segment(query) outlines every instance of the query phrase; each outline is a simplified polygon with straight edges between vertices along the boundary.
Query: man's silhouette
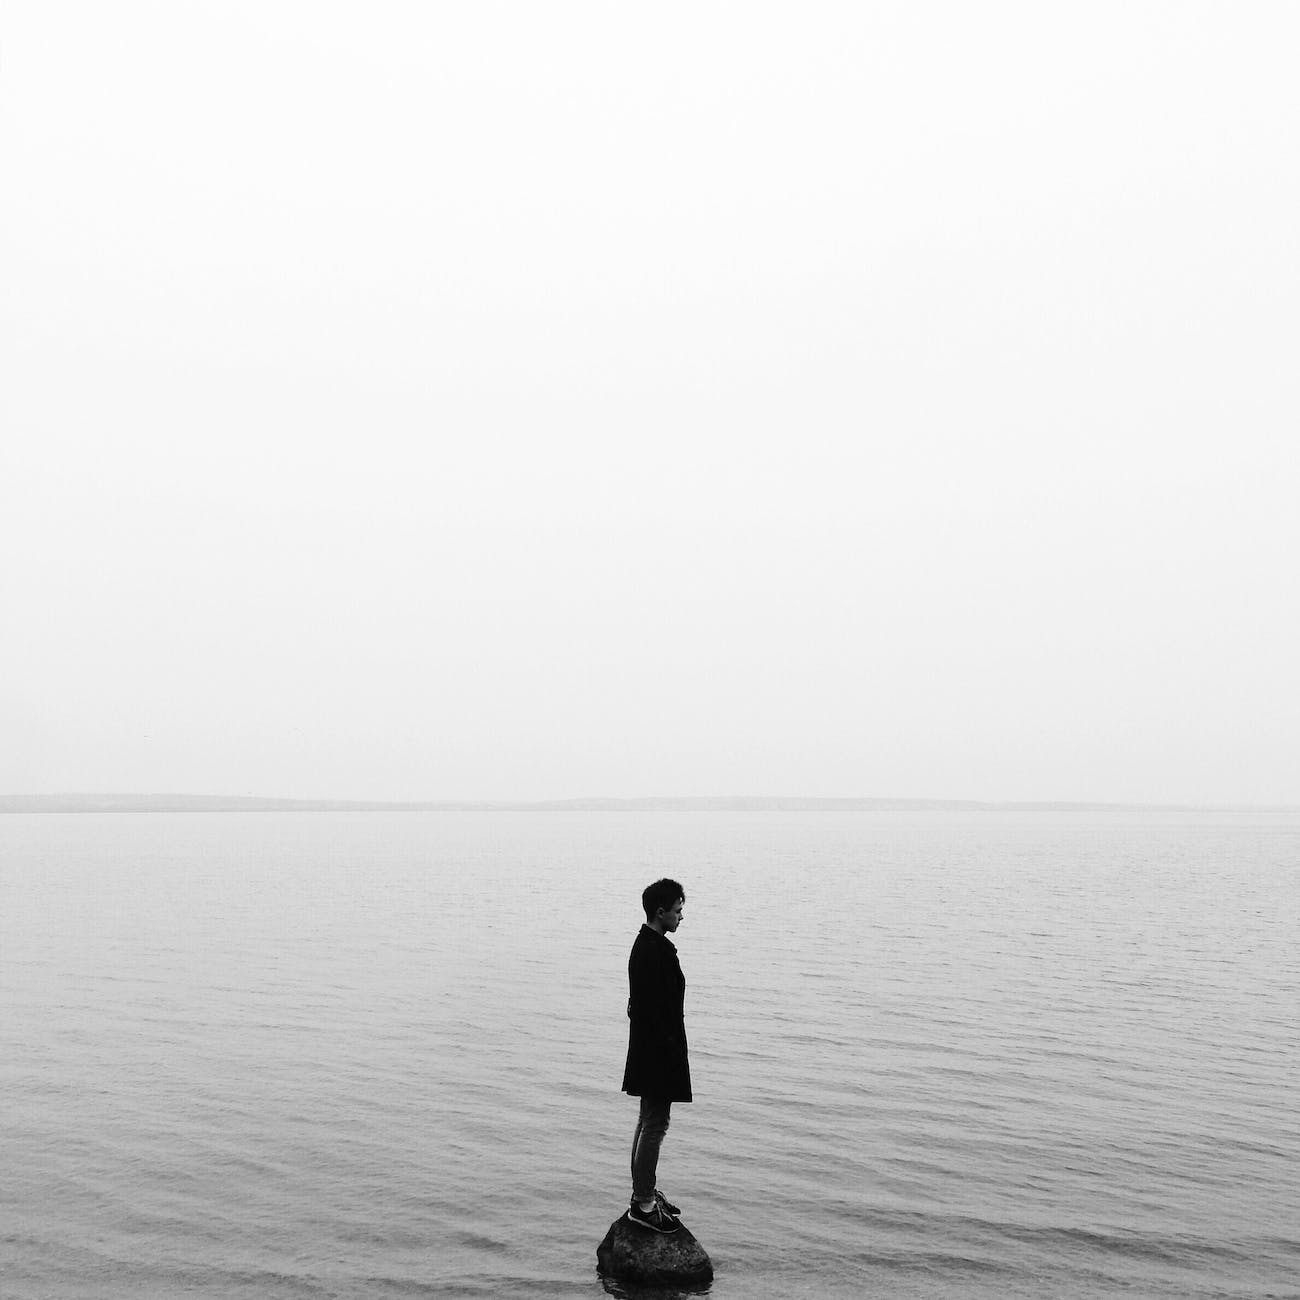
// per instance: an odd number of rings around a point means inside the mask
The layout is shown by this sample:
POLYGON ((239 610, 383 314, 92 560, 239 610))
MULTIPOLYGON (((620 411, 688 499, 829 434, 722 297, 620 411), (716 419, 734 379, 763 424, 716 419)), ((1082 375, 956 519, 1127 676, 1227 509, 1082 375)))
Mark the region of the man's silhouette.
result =
POLYGON ((632 1201, 626 1216, 634 1224, 666 1234, 677 1231, 679 1210, 656 1190, 656 1176, 661 1144, 669 1126, 671 1103, 693 1101, 683 1011, 686 984, 674 944, 667 938, 681 923, 685 898, 683 886, 670 879, 660 879, 646 888, 641 897, 646 920, 636 937, 629 958, 629 1045, 622 1090, 641 1099, 632 1149, 632 1201))

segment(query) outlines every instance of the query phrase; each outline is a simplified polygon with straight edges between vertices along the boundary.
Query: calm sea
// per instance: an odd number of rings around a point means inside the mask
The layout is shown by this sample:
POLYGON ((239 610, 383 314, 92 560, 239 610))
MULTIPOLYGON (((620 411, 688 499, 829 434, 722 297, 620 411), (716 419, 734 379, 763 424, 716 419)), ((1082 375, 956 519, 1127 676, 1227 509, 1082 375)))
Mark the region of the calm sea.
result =
POLYGON ((676 938, 685 972, 696 1103, 676 1108, 659 1179, 715 1262, 714 1297, 1300 1296, 1299 816, 1254 814, 62 814, 0 816, 0 1293, 5 1297, 601 1297, 594 1248, 626 1203, 634 1102, 618 1093, 625 1047, 626 961, 644 883, 668 873, 686 884, 685 920, 676 938))

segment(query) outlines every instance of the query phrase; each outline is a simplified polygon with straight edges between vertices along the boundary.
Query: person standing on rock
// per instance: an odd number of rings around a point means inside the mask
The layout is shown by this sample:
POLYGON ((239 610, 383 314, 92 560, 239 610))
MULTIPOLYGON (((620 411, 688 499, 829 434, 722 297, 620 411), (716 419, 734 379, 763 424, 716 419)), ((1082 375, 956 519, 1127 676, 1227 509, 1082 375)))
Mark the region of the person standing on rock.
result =
POLYGON ((630 1040, 621 1090, 641 1100, 631 1154, 632 1200, 626 1216, 631 1223, 660 1233, 676 1232, 680 1211, 657 1190, 656 1181, 661 1144, 669 1126, 672 1103, 693 1101, 683 1009, 686 984, 674 944, 666 937, 677 930, 682 920, 685 892, 676 880, 661 879, 646 887, 641 898, 646 920, 636 937, 628 960, 630 1040))

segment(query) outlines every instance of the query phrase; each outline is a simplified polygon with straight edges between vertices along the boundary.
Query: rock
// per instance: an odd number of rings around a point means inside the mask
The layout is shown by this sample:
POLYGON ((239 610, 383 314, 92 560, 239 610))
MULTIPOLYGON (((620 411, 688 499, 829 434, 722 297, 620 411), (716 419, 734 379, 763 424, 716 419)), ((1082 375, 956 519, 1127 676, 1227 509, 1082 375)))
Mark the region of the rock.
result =
POLYGON ((623 1214, 612 1223, 597 1251, 598 1268, 603 1275, 651 1286, 707 1285, 713 1278, 713 1268, 709 1257, 692 1233, 683 1225, 673 1234, 661 1234, 631 1223, 623 1214))

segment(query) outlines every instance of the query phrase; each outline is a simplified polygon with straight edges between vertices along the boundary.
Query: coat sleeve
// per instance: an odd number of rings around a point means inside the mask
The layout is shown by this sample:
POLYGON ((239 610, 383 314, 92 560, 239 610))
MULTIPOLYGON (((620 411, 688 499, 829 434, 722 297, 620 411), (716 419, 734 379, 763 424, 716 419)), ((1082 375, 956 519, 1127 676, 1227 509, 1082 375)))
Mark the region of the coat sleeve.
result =
POLYGON ((629 966, 630 991, 629 1016, 643 1026, 660 1050, 671 1050, 679 1045, 681 1037, 676 988, 672 970, 662 954, 651 948, 647 947, 634 954, 629 966))

